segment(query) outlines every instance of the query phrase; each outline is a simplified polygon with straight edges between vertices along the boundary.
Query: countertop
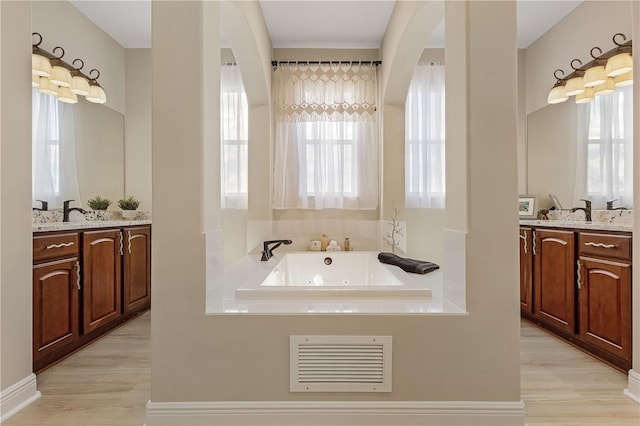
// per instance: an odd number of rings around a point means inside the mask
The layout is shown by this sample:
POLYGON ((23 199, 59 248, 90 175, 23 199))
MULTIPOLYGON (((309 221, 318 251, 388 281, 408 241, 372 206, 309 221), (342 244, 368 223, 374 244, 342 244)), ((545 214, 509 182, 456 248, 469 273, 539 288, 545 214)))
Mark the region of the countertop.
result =
POLYGON ((86 221, 68 222, 38 223, 32 223, 32 230, 34 233, 39 232, 62 231, 77 230, 101 228, 109 228, 126 227, 143 225, 147 225, 151 224, 151 220, 107 220, 103 221, 86 221))
POLYGON ((610 231, 633 232, 633 226, 631 225, 603 222, 597 222, 557 220, 520 220, 519 222, 521 226, 542 227, 565 228, 577 229, 594 230, 610 231))

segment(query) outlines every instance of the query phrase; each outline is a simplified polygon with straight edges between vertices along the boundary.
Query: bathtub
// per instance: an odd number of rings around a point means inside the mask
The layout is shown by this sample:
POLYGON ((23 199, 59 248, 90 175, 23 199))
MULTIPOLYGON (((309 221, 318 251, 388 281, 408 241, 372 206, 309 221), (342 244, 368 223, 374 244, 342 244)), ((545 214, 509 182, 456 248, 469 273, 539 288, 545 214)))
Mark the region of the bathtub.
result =
POLYGON ((341 298, 429 298, 433 295, 421 275, 409 274, 397 267, 380 263, 377 258, 378 252, 296 252, 285 254, 280 260, 273 258, 268 262, 274 262, 273 267, 264 280, 245 283, 234 291, 236 299, 257 299, 322 298, 326 299, 341 298))

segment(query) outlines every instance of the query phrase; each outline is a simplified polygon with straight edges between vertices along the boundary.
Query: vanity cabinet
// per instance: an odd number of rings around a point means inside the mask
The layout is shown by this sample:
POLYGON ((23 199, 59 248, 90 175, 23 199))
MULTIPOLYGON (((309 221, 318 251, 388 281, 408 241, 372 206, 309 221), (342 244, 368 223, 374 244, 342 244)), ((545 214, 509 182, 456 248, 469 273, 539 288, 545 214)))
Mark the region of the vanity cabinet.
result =
POLYGON ((102 228, 65 232, 57 231, 33 234, 33 372, 38 372, 150 307, 151 277, 151 225, 141 225, 121 228, 102 228))
POLYGON ((575 233, 570 231, 543 229, 536 229, 533 252, 534 258, 534 314, 537 318, 554 327, 574 333, 576 329, 575 304, 575 233))
POLYGON ((632 280, 631 276, 632 258, 632 237, 630 233, 569 229, 564 229, 522 226, 520 230, 520 267, 521 313, 522 317, 550 331, 559 337, 623 371, 631 368, 632 324, 631 320, 632 304, 632 280), (525 250, 528 234, 532 235, 531 250, 525 250), (534 287, 527 287, 531 279, 534 287))
POLYGON ((532 270, 533 266, 532 245, 532 228, 524 227, 520 227, 519 239, 520 245, 520 303, 521 311, 532 314, 533 312, 532 270))
POLYGON ((122 230, 117 229, 83 232, 83 267, 82 332, 86 334, 120 317, 121 311, 122 263, 123 247, 124 243, 122 230))
POLYGON ((580 319, 579 334, 582 340, 628 362, 631 362, 631 312, 632 308, 631 287, 631 236, 607 235, 582 232, 579 235, 578 286, 580 319))
POLYGON ((77 233, 66 233, 48 237, 37 237, 33 239, 33 277, 32 281, 33 295, 33 332, 32 336, 33 358, 34 362, 78 340, 79 335, 78 310, 80 283, 80 264, 78 256, 79 250, 77 233))
POLYGON ((126 245, 123 249, 123 313, 128 313, 146 309, 150 306, 151 300, 151 230, 149 226, 127 228, 123 229, 126 245))

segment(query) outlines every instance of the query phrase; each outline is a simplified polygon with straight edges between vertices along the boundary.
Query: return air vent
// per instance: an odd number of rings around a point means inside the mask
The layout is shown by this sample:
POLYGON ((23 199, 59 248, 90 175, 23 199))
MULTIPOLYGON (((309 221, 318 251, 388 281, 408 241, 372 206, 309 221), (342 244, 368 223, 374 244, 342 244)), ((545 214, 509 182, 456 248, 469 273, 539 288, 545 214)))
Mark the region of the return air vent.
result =
POLYGON ((290 336, 290 392, 391 392, 392 336, 290 336))

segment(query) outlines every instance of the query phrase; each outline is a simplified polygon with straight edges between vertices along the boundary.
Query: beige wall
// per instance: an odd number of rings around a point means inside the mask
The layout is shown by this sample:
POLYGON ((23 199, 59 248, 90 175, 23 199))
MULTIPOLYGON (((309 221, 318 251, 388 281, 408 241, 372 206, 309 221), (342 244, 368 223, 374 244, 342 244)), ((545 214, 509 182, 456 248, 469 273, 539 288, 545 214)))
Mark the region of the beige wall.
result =
POLYGON ((124 133, 124 179, 126 184, 124 193, 128 196, 133 196, 141 201, 140 210, 151 210, 151 112, 151 49, 125 49, 126 65, 126 113, 124 133))
POLYGON ((31 101, 29 89, 30 69, 30 4, 26 2, 4 2, 0 3, 0 50, 2 54, 0 65, 0 296, 0 389, 4 390, 30 375, 32 371, 32 328, 31 219, 30 211, 31 205, 31 101))
POLYGON ((203 146, 201 105, 203 94, 199 87, 202 67, 200 29, 218 21, 211 15, 204 21, 199 3, 158 2, 153 7, 153 101, 154 305, 163 307, 152 312, 152 402, 175 401, 298 401, 321 400, 454 401, 519 401, 519 327, 516 245, 517 216, 515 212, 516 182, 515 53, 515 3, 498 2, 480 6, 471 3, 468 18, 459 22, 474 40, 468 66, 469 90, 462 98, 469 99, 471 139, 463 143, 472 146, 469 173, 473 183, 469 201, 471 221, 468 252, 469 316, 443 316, 313 315, 204 315, 205 285, 204 239, 200 223, 203 170, 198 156, 203 146), (394 366, 394 391, 388 394, 293 394, 289 392, 288 336, 294 334, 381 334, 394 336, 394 366), (178 70, 187 73, 179 98, 169 83, 178 70), (173 207, 177 203, 194 206, 176 218, 173 207), (174 51, 184 51, 180 66, 174 62, 174 51), (495 154, 491 161, 486 161, 486 148, 495 154), (492 241, 492 250, 487 250, 487 241, 492 241), (174 142, 179 136, 181 143, 178 148, 174 142))

